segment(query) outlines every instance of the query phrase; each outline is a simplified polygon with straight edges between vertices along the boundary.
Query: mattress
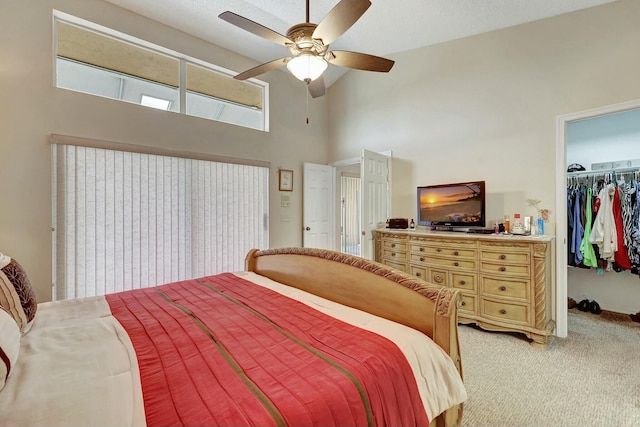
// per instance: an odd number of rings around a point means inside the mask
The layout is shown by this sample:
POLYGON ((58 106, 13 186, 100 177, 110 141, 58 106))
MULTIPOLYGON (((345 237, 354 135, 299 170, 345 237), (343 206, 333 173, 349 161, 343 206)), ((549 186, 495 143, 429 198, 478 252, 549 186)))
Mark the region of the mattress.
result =
MULTIPOLYGON (((155 359, 131 340, 140 341, 141 334, 123 325, 121 310, 110 296, 44 303, 40 304, 31 330, 22 339, 18 361, 0 394, 0 426, 74 426, 99 425, 110 426, 179 425, 182 415, 168 423, 163 422, 165 414, 153 408, 166 405, 166 399, 150 393, 148 376, 158 370, 146 362, 155 359)), ((408 327, 341 305, 249 272, 224 275, 225 282, 231 277, 248 283, 246 287, 257 286, 337 320, 377 335, 391 342, 403 356, 413 379, 417 395, 410 398, 418 401, 428 419, 416 418, 427 423, 443 411, 466 400, 466 391, 453 362, 446 353, 425 335, 408 327)), ((408 410, 404 403, 396 403, 398 415, 373 416, 373 425, 387 425, 408 410)), ((197 280, 203 286, 223 279, 218 275, 197 280)), ((195 316, 206 318, 209 311, 195 305, 188 311, 203 311, 195 316)), ((231 287, 215 291, 226 297, 234 293, 231 287)), ((158 287, 165 296, 179 291, 172 288, 158 287)), ((182 302, 179 297, 173 297, 182 308, 187 307, 188 301, 182 302)), ((373 414, 386 414, 387 409, 373 408, 373 414)), ((194 425, 193 419, 181 425, 194 425)), ((386 387, 382 384, 367 387, 386 387)), ((270 314, 276 317, 278 309, 270 314)), ((243 372, 252 371, 245 366, 243 372)))

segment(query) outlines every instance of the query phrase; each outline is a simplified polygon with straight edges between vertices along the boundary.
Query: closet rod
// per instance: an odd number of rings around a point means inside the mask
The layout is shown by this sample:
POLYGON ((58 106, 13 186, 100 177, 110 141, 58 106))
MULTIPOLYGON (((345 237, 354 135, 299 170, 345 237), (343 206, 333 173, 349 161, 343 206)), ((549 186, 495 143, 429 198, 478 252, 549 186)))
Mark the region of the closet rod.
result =
POLYGON ((594 175, 603 175, 613 173, 624 173, 635 172, 640 171, 640 167, 627 167, 629 168, 606 169, 594 171, 587 171, 567 172, 567 177, 591 176, 594 175))

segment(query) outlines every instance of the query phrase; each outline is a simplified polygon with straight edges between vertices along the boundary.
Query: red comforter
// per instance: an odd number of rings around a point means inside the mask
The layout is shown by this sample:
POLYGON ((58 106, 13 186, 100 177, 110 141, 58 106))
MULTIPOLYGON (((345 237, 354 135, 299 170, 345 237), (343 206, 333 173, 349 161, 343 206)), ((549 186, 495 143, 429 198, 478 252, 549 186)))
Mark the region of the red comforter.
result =
POLYGON ((277 425, 308 426, 389 425, 408 426, 429 424, 411 369, 401 351, 386 338, 335 319, 290 298, 229 273, 116 294, 106 296, 112 312, 130 335, 139 361, 147 424, 151 426, 236 426, 245 425, 266 426, 277 425))

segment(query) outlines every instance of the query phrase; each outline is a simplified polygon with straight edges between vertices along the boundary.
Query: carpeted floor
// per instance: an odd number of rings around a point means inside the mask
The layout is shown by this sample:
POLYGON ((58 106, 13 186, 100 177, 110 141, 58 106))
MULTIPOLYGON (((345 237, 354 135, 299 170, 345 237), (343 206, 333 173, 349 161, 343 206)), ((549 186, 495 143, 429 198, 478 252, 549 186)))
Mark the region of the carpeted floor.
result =
POLYGON ((465 403, 462 425, 471 427, 530 426, 608 426, 622 427, 640 426, 640 323, 632 322, 628 317, 604 312, 600 315, 569 310, 567 339, 553 338, 547 351, 530 347, 524 335, 488 332, 471 326, 460 325, 459 332, 465 382, 469 398, 465 403))

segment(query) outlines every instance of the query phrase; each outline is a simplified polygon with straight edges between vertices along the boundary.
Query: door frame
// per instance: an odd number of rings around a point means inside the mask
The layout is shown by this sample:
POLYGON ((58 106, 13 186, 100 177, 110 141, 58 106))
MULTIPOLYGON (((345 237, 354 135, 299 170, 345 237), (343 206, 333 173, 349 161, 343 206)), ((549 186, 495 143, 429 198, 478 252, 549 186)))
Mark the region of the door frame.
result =
POLYGON ((629 101, 562 115, 557 117, 556 128, 556 209, 558 213, 556 221, 556 254, 555 258, 556 268, 556 288, 555 301, 553 305, 554 309, 556 325, 556 336, 566 338, 568 334, 568 307, 566 302, 568 297, 567 282, 567 225, 566 180, 567 158, 566 127, 569 122, 593 118, 609 114, 617 113, 640 108, 640 99, 629 101))
MULTIPOLYGON (((377 153, 385 156, 389 159, 388 164, 388 186, 389 214, 391 213, 392 189, 392 163, 391 159, 393 158, 392 154, 392 150, 377 152, 377 153)), ((328 163, 334 168, 334 185, 338 181, 335 177, 337 167, 344 166, 348 166, 361 163, 361 156, 359 156, 328 163)), ((334 242, 339 242, 340 231, 337 223, 334 220, 334 242)), ((340 208, 336 203, 335 217, 339 219, 340 213, 340 208)), ((337 188, 334 188, 334 195, 337 191, 337 188)), ((336 248, 338 252, 341 248, 336 248)))

